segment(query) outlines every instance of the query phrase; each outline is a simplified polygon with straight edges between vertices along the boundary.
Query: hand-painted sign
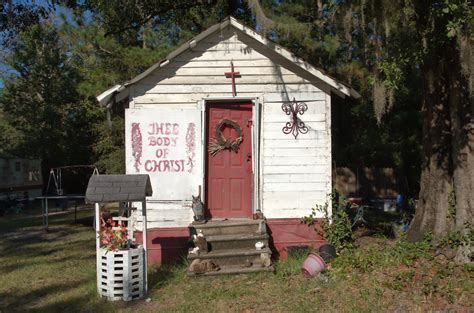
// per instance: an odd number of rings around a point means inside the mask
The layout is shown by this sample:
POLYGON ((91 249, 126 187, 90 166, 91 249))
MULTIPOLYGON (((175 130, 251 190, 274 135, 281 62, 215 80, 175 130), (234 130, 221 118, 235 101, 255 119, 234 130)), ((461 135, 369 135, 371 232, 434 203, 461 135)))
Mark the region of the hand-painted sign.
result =
POLYGON ((150 109, 128 109, 126 113, 126 169, 129 174, 141 173, 150 175, 154 191, 152 199, 161 200, 189 200, 192 194, 197 193, 202 174, 196 164, 201 164, 200 155, 196 148, 202 149, 195 142, 201 142, 201 132, 195 130, 200 123, 200 111, 187 109, 150 109))

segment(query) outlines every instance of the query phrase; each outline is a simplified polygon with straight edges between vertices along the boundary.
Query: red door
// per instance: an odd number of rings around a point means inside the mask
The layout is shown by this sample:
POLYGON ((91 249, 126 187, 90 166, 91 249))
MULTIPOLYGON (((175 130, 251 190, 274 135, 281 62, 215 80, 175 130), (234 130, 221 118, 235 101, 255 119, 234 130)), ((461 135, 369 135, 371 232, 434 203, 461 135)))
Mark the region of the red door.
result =
MULTIPOLYGON (((252 104, 248 102, 214 103, 210 103, 207 108, 207 131, 206 146, 207 156, 206 179, 206 196, 207 216, 214 218, 243 218, 252 216, 252 153, 251 134, 252 104), (214 139, 216 135, 216 125, 224 119, 229 119, 237 123, 242 129, 243 139, 237 152, 229 150, 223 150, 212 156, 208 149, 210 140, 214 139)), ((222 133, 224 138, 230 138, 235 139, 237 136, 236 132, 232 127, 224 126, 222 133)))

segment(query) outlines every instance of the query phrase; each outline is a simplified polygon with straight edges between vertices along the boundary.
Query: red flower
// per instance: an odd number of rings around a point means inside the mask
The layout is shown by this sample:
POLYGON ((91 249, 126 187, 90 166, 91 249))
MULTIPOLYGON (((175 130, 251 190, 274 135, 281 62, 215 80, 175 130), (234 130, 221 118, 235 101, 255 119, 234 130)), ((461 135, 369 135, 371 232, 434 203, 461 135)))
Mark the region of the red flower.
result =
POLYGON ((104 219, 105 218, 101 217, 101 229, 98 233, 102 247, 103 248, 109 251, 115 251, 121 248, 125 247, 129 244, 128 235, 128 230, 124 223, 115 221, 109 218, 106 223, 104 219))

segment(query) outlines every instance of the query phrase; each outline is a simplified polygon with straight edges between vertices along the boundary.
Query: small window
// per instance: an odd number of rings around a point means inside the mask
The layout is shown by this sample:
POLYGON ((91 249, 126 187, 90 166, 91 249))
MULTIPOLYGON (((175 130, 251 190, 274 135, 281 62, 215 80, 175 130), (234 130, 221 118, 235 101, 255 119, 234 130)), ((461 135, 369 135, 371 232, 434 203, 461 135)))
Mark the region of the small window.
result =
POLYGON ((21 171, 21 162, 15 162, 15 171, 17 172, 21 171))

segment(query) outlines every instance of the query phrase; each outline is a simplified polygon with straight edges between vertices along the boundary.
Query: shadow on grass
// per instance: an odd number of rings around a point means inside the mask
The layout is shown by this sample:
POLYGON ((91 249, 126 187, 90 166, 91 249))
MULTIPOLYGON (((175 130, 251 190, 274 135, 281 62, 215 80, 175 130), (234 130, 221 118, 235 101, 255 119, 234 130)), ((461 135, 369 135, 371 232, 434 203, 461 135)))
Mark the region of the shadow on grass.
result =
POLYGON ((24 247, 15 249, 14 246, 8 248, 3 251, 7 252, 14 253, 14 257, 18 259, 16 262, 7 265, 3 263, 0 266, 0 274, 6 274, 11 272, 20 270, 24 268, 36 266, 44 261, 37 258, 47 257, 47 261, 49 265, 60 264, 82 260, 89 260, 95 262, 95 251, 92 247, 88 253, 81 252, 73 253, 66 256, 54 255, 60 253, 74 245, 78 247, 83 247, 86 245, 90 245, 90 240, 81 240, 76 242, 63 243, 52 248, 44 247, 37 247, 29 249, 24 247))
POLYGON ((63 301, 58 301, 53 297, 53 303, 47 303, 43 304, 42 300, 48 297, 51 299, 52 296, 62 293, 68 293, 70 290, 80 288, 85 285, 91 283, 86 279, 50 284, 46 286, 42 286, 37 288, 33 288, 27 292, 23 292, 14 288, 10 291, 0 293, 0 309, 5 312, 10 312, 14 311, 19 312, 31 311, 46 312, 63 312, 68 310, 71 311, 77 311, 86 304, 91 302, 91 298, 94 297, 91 293, 86 293, 80 296, 72 298, 70 297, 63 301))
MULTIPOLYGON (((38 230, 43 229, 43 216, 28 216, 19 218, 14 216, 8 216, 0 218, 0 234, 15 232, 26 229, 34 229, 38 230)), ((74 228, 75 225, 80 226, 80 225, 87 226, 93 227, 93 219, 94 211, 80 211, 77 214, 76 222, 74 219, 74 212, 68 212, 64 214, 60 215, 50 216, 49 219, 49 223, 48 223, 50 227, 59 226, 64 226, 68 225, 70 228, 74 228)))
POLYGON ((188 266, 189 265, 186 259, 183 258, 180 262, 173 264, 154 265, 150 266, 149 274, 148 279, 148 288, 150 291, 162 288, 172 283, 176 283, 186 279, 186 274, 188 266))

